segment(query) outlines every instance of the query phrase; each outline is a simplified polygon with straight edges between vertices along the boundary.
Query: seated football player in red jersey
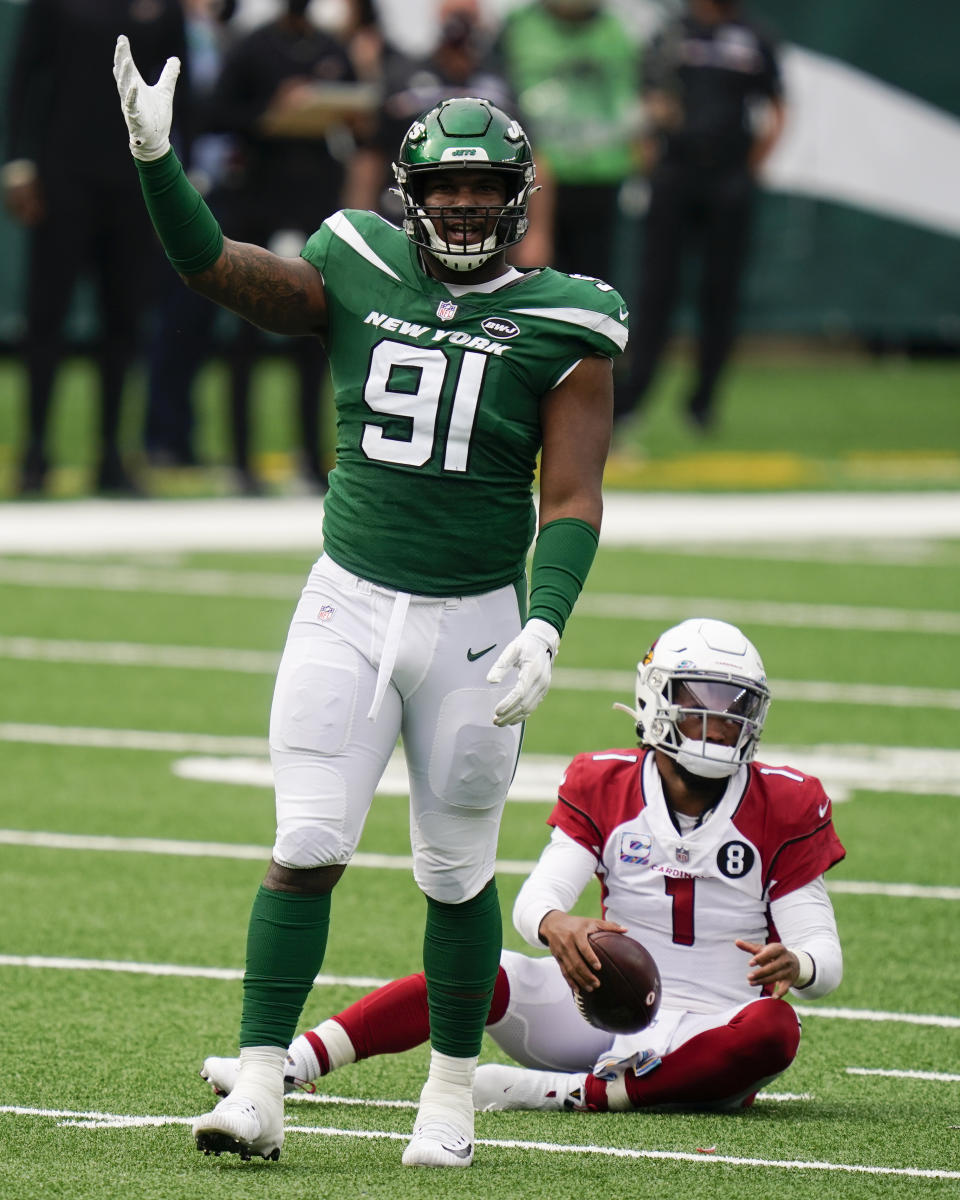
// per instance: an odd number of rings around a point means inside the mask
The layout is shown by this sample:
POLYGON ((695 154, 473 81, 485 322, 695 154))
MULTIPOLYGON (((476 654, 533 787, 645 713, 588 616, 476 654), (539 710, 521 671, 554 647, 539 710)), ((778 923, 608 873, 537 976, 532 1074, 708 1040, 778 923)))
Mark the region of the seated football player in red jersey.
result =
MULTIPOLYGON (((494 1042, 520 1066, 480 1065, 474 1081, 475 1108, 616 1111, 653 1107, 735 1109, 750 1105, 758 1090, 789 1067, 799 1047, 800 1025, 786 993, 818 998, 837 988, 842 974, 841 946, 822 874, 845 856, 831 821, 831 804, 818 780, 792 767, 766 765, 753 760, 771 699, 760 655, 740 630, 724 622, 695 617, 663 633, 638 666, 635 710, 618 704, 636 720, 640 747, 576 755, 560 783, 551 839, 516 899, 513 921, 525 940, 552 953, 537 958, 504 950, 486 1027, 494 1042), (575 1005, 574 991, 595 988, 599 963, 587 939, 591 931, 622 930, 646 945, 662 976, 662 1002, 655 1020, 640 1033, 613 1036, 585 1022, 575 1005), (594 874, 603 886, 603 917, 575 917, 569 912, 594 874)), ((383 986, 294 1040, 288 1055, 287 1090, 362 1058, 412 1048, 430 1037, 426 985, 422 973, 383 986)), ((219 1093, 230 1092, 238 1060, 208 1057, 201 1073, 219 1093)))

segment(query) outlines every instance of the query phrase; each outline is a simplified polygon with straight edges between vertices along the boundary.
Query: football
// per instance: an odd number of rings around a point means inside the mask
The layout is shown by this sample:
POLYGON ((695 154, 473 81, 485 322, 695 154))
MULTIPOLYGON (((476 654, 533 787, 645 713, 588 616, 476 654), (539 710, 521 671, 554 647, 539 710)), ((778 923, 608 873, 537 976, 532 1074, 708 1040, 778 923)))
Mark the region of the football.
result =
POLYGON ((574 992, 576 1004, 583 1017, 592 1025, 612 1033, 635 1033, 647 1027, 658 1011, 661 995, 661 981, 657 964, 643 945, 628 935, 613 931, 601 930, 589 934, 589 940, 602 965, 597 974, 601 985, 589 993, 574 992))

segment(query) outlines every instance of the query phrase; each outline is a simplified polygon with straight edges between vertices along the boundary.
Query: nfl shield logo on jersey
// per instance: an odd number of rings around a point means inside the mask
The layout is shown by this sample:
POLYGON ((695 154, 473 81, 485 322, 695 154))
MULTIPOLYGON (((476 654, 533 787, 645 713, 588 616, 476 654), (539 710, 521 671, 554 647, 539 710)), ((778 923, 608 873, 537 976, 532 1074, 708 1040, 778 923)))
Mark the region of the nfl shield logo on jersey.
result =
POLYGON ((628 832, 622 832, 619 857, 621 862, 644 865, 649 862, 651 847, 651 836, 644 834, 628 832))
POLYGON ((456 314, 458 310, 458 306, 451 301, 445 299, 439 303, 437 310, 437 315, 440 320, 447 321, 451 320, 456 314))
POLYGON ((676 849, 676 860, 682 864, 689 862, 690 857, 690 853, 688 849, 681 846, 676 849))

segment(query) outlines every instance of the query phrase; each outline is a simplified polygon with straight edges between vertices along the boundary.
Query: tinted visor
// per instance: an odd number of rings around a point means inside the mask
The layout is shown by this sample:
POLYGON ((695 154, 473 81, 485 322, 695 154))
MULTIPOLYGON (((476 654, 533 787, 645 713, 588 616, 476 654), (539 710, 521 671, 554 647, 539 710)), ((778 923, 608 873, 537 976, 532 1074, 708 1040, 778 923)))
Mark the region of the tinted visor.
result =
POLYGON ((741 717, 755 722, 763 713, 765 695, 758 690, 740 683, 691 678, 673 680, 672 697, 673 703, 684 709, 695 709, 741 717))

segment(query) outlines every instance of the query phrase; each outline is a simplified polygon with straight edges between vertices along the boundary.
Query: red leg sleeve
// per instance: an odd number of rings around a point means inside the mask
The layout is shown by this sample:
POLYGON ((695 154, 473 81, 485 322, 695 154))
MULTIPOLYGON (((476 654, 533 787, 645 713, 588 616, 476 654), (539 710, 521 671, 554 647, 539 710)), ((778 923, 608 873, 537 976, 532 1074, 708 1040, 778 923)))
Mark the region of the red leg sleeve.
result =
MULTIPOLYGON (((792 1006, 783 1000, 762 999, 749 1004, 726 1025, 699 1034, 665 1056, 660 1066, 648 1075, 639 1077, 628 1074, 625 1081, 627 1095, 635 1108, 669 1105, 709 1106, 741 1100, 746 1105, 763 1084, 786 1069, 794 1059, 799 1045, 800 1025, 792 1006)), ((586 1100, 589 1107, 606 1111, 606 1083, 590 1076, 587 1081, 586 1100)))
MULTIPOLYGON (((429 1040, 430 1031, 425 974, 419 973, 389 983, 366 995, 333 1018, 345 1029, 360 1059, 408 1050, 429 1040)), ((505 972, 499 968, 488 1023, 501 1018, 507 1007, 509 988, 505 972)))

